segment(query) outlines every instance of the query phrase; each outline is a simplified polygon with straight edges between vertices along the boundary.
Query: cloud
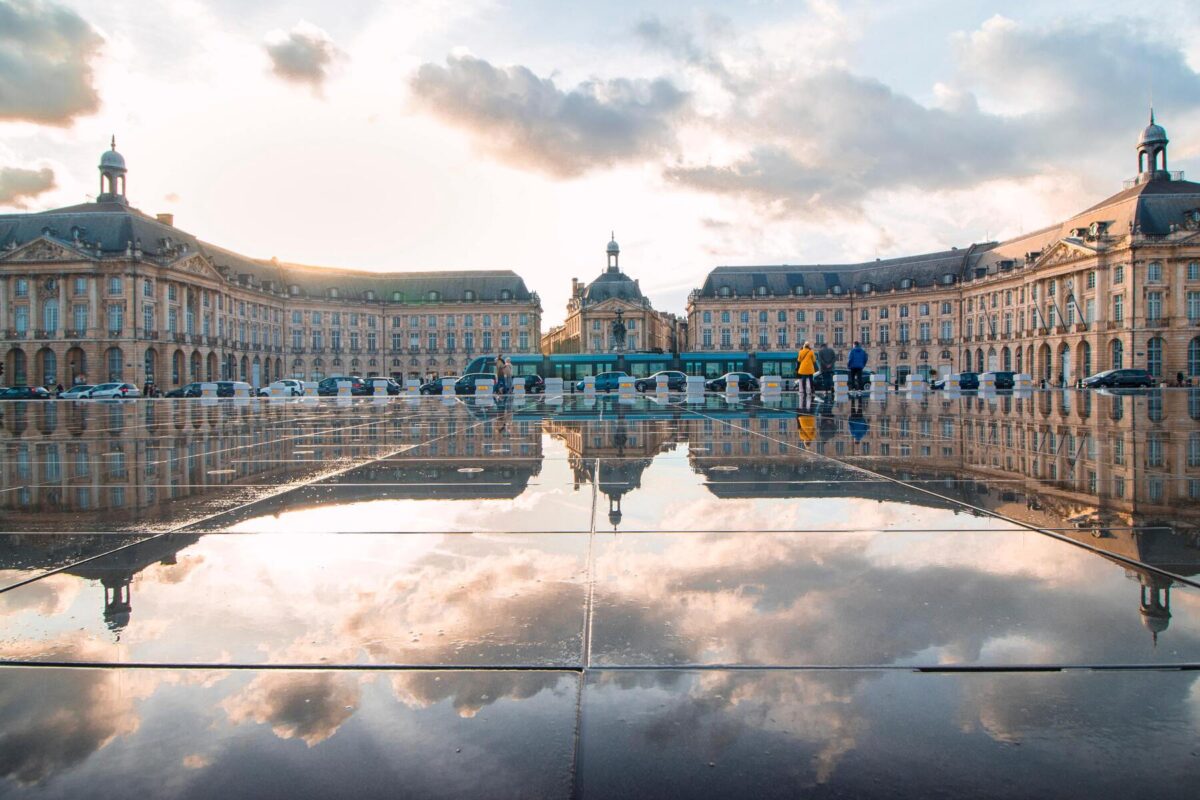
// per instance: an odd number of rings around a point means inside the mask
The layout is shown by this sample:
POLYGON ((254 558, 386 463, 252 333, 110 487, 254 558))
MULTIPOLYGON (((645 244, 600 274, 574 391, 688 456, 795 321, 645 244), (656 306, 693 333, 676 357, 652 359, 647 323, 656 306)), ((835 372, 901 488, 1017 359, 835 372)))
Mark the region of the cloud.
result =
POLYGON ((541 78, 524 66, 496 67, 487 61, 467 55, 451 56, 444 67, 431 62, 420 66, 410 83, 419 105, 448 122, 472 132, 484 148, 502 160, 520 166, 531 167, 559 177, 572 177, 593 169, 652 158, 672 148, 675 142, 674 123, 686 115, 689 95, 664 78, 646 79, 588 80, 565 92, 550 78, 541 78))
POLYGON ((100 100, 93 83, 91 63, 104 40, 83 18, 68 8, 39 0, 0 0, 0 120, 24 121, 59 126, 69 125, 76 117, 93 113, 99 108, 100 100))
POLYGON ((323 672, 293 673, 267 673, 259 676, 240 692, 223 701, 222 705, 234 725, 249 721, 269 724, 276 735, 283 739, 298 738, 311 747, 329 738, 354 712, 360 702, 361 688, 357 676, 323 672))
POLYGON ((323 29, 302 20, 288 32, 277 30, 268 34, 264 46, 272 65, 272 72, 286 81, 308 85, 315 91, 320 91, 328 77, 330 68, 343 55, 323 29))

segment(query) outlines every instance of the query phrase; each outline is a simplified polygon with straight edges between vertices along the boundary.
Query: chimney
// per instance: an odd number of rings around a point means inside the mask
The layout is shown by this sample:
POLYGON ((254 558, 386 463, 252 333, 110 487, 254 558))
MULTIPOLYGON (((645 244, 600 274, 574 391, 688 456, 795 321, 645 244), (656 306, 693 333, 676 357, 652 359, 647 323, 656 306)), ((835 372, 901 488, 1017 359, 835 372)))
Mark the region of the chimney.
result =
POLYGON ((159 213, 155 216, 157 221, 162 224, 173 227, 174 221, 174 217, 173 213, 159 213))

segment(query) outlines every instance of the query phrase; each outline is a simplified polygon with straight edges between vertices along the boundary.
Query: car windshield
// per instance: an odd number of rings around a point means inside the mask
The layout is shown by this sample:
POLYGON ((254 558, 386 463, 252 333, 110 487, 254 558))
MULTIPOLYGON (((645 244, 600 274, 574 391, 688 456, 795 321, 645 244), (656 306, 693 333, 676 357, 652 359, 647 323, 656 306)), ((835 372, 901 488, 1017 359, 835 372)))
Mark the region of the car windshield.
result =
POLYGON ((102 384, 93 388, 100 390, 106 390, 115 388, 118 384, 109 383, 102 384))

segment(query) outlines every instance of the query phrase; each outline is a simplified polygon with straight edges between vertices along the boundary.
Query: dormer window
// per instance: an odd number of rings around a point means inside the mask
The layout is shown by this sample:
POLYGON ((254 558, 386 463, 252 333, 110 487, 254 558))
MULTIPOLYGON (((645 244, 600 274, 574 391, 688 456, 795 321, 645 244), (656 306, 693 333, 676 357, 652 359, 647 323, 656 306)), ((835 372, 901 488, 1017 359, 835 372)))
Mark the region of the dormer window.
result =
POLYGON ((300 287, 295 284, 291 284, 288 288, 289 295, 294 296, 298 296, 300 293, 300 287))
POLYGON ((476 299, 476 295, 474 291, 469 289, 464 291, 463 298, 464 302, 471 302, 476 299))
POLYGON ((435 290, 430 290, 427 294, 427 300, 431 302, 437 302, 440 298, 440 294, 435 290))
POLYGON ((955 281, 955 276, 951 273, 947 273, 942 276, 942 285, 952 285, 955 281))
POLYGON ((510 301, 512 298, 512 293, 509 289, 505 289, 500 292, 500 301, 510 301))
POLYGON ((756 295, 760 297, 765 297, 768 293, 767 286, 760 286, 756 288, 756 295))
POLYGON ((365 294, 365 299, 369 301, 375 301, 375 292, 372 290, 367 290, 365 294))
POLYGON ((860 291, 865 294, 871 292, 873 288, 871 282, 863 282, 860 287, 860 291))
POLYGON ((842 295, 842 287, 839 285, 835 285, 831 287, 831 293, 835 295, 842 295))
POLYGON ((402 292, 398 291, 393 291, 391 295, 392 302, 401 303, 404 301, 404 296, 402 292))
POLYGON ((900 289, 908 289, 912 288, 913 284, 913 280, 910 278, 905 278, 900 281, 900 289))
POLYGON ((793 289, 793 294, 796 296, 804 296, 805 291, 803 286, 794 286, 793 289))
POLYGON ((327 291, 328 297, 331 299, 337 299, 339 296, 339 290, 336 288, 329 288, 327 291))
POLYGON ((721 286, 718 290, 718 296, 720 297, 727 298, 731 296, 731 290, 729 286, 721 286))

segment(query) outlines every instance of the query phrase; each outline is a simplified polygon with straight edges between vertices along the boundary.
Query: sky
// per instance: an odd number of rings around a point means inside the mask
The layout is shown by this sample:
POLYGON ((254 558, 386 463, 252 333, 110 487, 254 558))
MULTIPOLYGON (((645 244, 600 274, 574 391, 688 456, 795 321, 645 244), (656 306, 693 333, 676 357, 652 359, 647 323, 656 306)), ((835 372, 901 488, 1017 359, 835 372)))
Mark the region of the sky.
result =
POLYGON ((714 266, 859 261, 925 252, 1010 236, 1050 224, 1113 193, 1137 170, 1134 146, 1151 102, 1170 137, 1170 167, 1200 174, 1200 3, 1168 0, 1143 7, 1129 2, 783 1, 607 3, 475 0, 293 0, 160 0, 151 6, 136 0, 0 0, 0 211, 38 211, 81 202, 98 192, 97 159, 113 135, 129 166, 128 199, 145 213, 174 212, 177 227, 246 255, 312 264, 384 270, 514 269, 542 299, 544 328, 562 320, 572 276, 589 281, 603 270, 610 230, 622 247, 621 264, 659 308, 682 314, 689 293, 714 266))

